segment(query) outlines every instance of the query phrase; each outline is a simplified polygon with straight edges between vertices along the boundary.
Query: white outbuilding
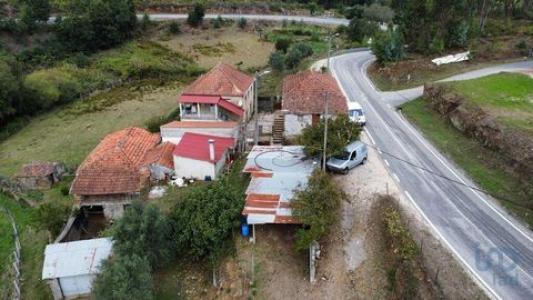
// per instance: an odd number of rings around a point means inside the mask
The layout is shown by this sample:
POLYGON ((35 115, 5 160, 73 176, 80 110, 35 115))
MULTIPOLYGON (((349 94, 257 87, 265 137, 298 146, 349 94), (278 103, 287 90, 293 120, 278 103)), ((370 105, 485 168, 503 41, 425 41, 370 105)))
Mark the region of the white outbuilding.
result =
POLYGON ((229 159, 235 147, 236 140, 234 138, 200 134, 188 132, 186 132, 174 149, 173 155, 175 172, 175 176, 181 178, 192 178, 202 180, 215 180, 218 176, 229 159))
POLYGON ((90 295, 92 288, 92 283, 98 273, 103 260, 107 259, 111 255, 112 247, 112 240, 109 238, 94 239, 52 244, 47 245, 45 251, 45 255, 42 273, 42 279, 47 281, 52 291, 54 299, 73 299, 90 295))

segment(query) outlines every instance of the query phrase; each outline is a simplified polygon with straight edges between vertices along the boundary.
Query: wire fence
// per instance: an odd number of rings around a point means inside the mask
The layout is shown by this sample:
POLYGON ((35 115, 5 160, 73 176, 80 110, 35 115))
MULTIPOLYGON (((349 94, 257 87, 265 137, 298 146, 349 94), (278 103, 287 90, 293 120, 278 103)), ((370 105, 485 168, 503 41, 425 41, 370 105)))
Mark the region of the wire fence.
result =
POLYGON ((21 260, 21 247, 18 230, 16 225, 15 220, 11 213, 6 207, 0 206, 1 209, 8 217, 12 226, 13 231, 14 249, 11 256, 11 260, 12 262, 10 276, 8 276, 8 286, 12 285, 12 288, 8 288, 7 299, 9 298, 9 294, 11 294, 11 299, 16 300, 21 300, 21 286, 20 288, 21 280, 21 274, 20 270, 21 260))

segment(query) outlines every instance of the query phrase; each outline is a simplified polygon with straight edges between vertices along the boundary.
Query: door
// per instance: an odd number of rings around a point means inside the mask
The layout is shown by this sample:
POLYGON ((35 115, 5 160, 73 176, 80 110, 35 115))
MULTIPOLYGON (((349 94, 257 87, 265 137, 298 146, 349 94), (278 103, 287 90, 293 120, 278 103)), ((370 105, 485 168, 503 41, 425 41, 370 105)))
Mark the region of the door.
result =
POLYGON ((318 114, 313 114, 312 117, 312 126, 313 126, 317 125, 320 121, 320 115, 318 114))
POLYGON ((350 169, 355 167, 359 163, 357 162, 358 158, 357 155, 357 151, 353 151, 350 156, 349 163, 348 161, 348 166, 350 169))

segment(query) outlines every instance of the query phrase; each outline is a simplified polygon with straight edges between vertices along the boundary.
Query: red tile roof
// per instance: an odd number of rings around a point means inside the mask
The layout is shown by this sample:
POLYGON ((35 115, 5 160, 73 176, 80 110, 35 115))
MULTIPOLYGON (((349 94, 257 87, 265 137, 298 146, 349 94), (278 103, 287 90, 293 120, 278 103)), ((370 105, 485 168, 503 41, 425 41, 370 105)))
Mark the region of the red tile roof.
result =
POLYGON ((161 128, 232 128, 236 127, 239 123, 232 121, 172 121, 172 122, 162 125, 161 128))
POLYGON ((329 75, 309 70, 286 76, 283 81, 282 92, 282 109, 297 114, 324 114, 324 96, 327 91, 329 101, 328 106, 329 112, 333 114, 338 114, 347 113, 347 101, 340 89, 335 79, 329 75))
POLYGON ((146 165, 157 164, 164 166, 170 169, 174 168, 173 158, 172 155, 175 145, 169 142, 164 142, 149 150, 146 154, 142 165, 146 165))
POLYGON ((76 173, 76 177, 72 185, 71 192, 77 195, 92 195, 113 194, 137 192, 140 190, 141 178, 139 170, 143 164, 147 152, 155 147, 159 143, 160 139, 159 134, 153 134, 143 129, 137 128, 127 128, 107 135, 88 156, 78 169, 76 173))
POLYGON ((186 132, 181 139, 179 143, 174 150, 173 155, 211 162, 217 162, 221 159, 225 151, 235 146, 235 138, 223 137, 186 132), (211 161, 209 155, 209 140, 211 139, 215 141, 215 160, 211 161))
POLYGON ((240 71, 229 65, 224 63, 219 63, 207 73, 201 76, 185 89, 184 94, 214 95, 229 96, 244 96, 244 94, 249 88, 254 81, 253 77, 240 71))

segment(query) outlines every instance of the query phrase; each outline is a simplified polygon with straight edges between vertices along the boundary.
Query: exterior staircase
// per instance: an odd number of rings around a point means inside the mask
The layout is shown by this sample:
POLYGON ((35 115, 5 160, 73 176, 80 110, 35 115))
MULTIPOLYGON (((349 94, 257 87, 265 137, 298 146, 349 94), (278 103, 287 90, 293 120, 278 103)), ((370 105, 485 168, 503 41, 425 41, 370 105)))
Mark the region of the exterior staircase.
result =
POLYGON ((275 116, 273 123, 272 130, 272 144, 276 145, 277 144, 279 145, 284 143, 284 114, 278 112, 275 116))

